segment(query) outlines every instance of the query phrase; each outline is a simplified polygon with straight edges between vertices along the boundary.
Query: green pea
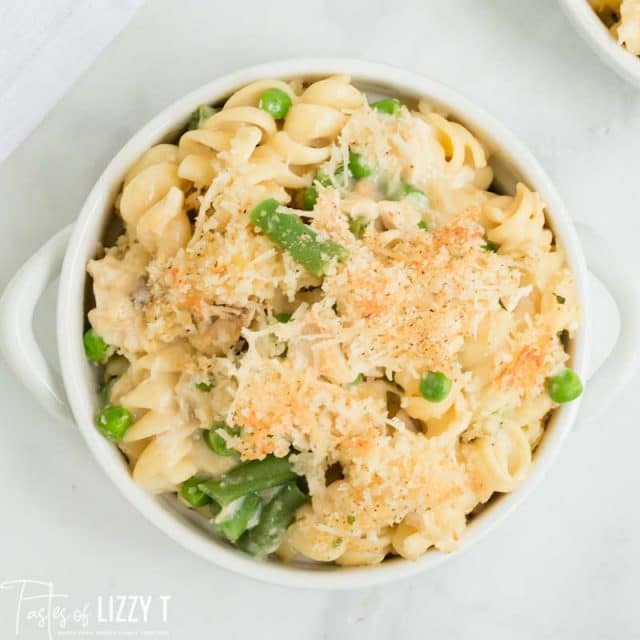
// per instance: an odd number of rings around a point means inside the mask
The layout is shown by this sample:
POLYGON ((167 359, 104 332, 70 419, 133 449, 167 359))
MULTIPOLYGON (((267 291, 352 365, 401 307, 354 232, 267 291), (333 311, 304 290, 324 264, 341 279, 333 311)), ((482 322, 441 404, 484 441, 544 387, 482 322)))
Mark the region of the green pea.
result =
POLYGON ((371 104, 371 108, 385 114, 394 116, 398 114, 401 106, 401 102, 395 98, 389 99, 383 99, 375 102, 371 104))
POLYGON ((318 193, 316 187, 306 187, 303 191, 301 201, 302 209, 306 211, 312 211, 314 208, 318 197, 318 193))
POLYGON ((280 323, 287 323, 291 320, 292 316, 292 314, 286 313, 277 313, 275 314, 274 315, 275 319, 280 323))
POLYGON ((451 389, 452 383, 450 379, 447 376, 440 372, 430 372, 420 380, 420 392, 423 398, 432 402, 439 402, 445 399, 451 389))
POLYGON ((423 220, 420 220, 417 224, 418 228, 422 229, 423 230, 428 230, 428 225, 427 221, 423 220))
POLYGON ((103 409, 96 417, 95 422, 97 428, 106 438, 114 442, 118 442, 122 440, 126 432, 133 423, 133 414, 127 409, 118 405, 106 405, 103 409))
POLYGON ((271 88, 264 91, 261 95, 259 101, 259 107, 271 115, 275 119, 280 119, 284 118, 292 105, 292 101, 290 96, 282 90, 277 88, 271 88))
POLYGON ((237 428, 233 428, 222 421, 220 421, 215 423, 209 430, 205 430, 202 435, 204 441, 211 450, 218 455, 223 456, 233 456, 238 455, 236 451, 228 446, 225 439, 216 431, 221 429, 231 435, 238 435, 239 431, 237 428))
POLYGON ((349 169, 352 176, 358 180, 371 176, 374 170, 363 161, 361 154, 354 152, 349 152, 349 169))
POLYGON ((489 241, 488 241, 482 245, 481 246, 482 249, 486 251, 493 252, 497 252, 499 248, 499 245, 489 241))
POLYGON ((187 129, 190 130, 198 129, 206 120, 217 112, 217 110, 209 105, 204 104, 198 106, 196 110, 192 113, 188 122, 187 129))
POLYGON ((94 329, 90 328, 83 336, 83 344, 86 357, 91 361, 97 363, 103 363, 106 361, 109 351, 109 347, 102 337, 98 335, 94 329))
POLYGON ((423 211, 427 210, 430 206, 430 201, 428 196, 422 191, 411 185, 405 185, 403 189, 402 198, 412 203, 418 210, 423 211))
POLYGON ((569 402, 576 399, 581 395, 583 388, 580 378, 571 368, 566 368, 557 374, 548 378, 546 382, 546 388, 549 395, 554 402, 561 403, 569 402))
MULTIPOLYGON (((318 193, 316 186, 311 186, 304 189, 300 200, 302 209, 308 211, 313 210, 317 201, 318 193)), ((332 187, 333 183, 330 177, 324 174, 318 173, 313 180, 324 187, 332 187)), ((339 167, 336 171, 336 176, 343 172, 343 168, 339 167)))
POLYGON ((213 387, 213 385, 209 383, 201 381, 195 384, 196 389, 197 389, 203 392, 207 392, 211 390, 213 387))
POLYGON ((199 489, 197 485, 203 482, 205 478, 194 476, 183 482, 180 487, 180 496, 193 507, 201 507, 213 502, 212 499, 206 494, 199 489))
POLYGON ((349 220, 349 228, 353 235, 358 238, 361 238, 368 223, 367 219, 363 216, 357 216, 349 220))

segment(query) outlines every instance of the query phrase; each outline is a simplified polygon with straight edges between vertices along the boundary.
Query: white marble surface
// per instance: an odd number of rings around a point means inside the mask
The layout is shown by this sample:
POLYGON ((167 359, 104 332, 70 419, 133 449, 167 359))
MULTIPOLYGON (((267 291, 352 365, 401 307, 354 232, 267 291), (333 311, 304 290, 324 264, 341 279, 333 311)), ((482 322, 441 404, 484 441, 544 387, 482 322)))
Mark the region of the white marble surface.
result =
MULTIPOLYGON (((640 448, 638 377, 604 418, 573 433, 553 470, 534 494, 506 523, 472 550, 432 573, 385 587, 344 593, 294 591, 256 583, 204 564, 151 527, 120 496, 91 457, 77 433, 54 424, 2 365, 2 444, 0 448, 0 484, 3 488, 0 548, 0 581, 26 578, 53 582, 57 591, 67 593, 69 607, 89 603, 93 617, 88 630, 161 630, 173 639, 214 637, 235 638, 403 638, 580 639, 640 637, 636 597, 640 583, 640 514, 637 497, 640 474, 636 453, 640 448), (97 597, 119 594, 170 595, 167 624, 159 623, 155 608, 149 625, 103 624, 95 620, 97 597)), ((21 147, 0 168, 0 285, 51 233, 73 220, 88 190, 110 157, 142 123, 181 94, 221 73, 258 62, 292 56, 345 55, 392 63, 427 74, 452 86, 495 114, 530 146, 551 174, 575 218, 590 222, 638 267, 640 94, 613 75, 577 37, 553 0, 530 2, 507 0, 417 0, 392 3, 381 0, 292 0, 209 2, 149 2, 21 147)), ((595 351, 601 358, 616 333, 616 318, 598 286, 595 351)), ((15 592, 0 591, 0 638, 14 638, 15 592)), ((38 333, 50 344, 53 311, 50 294, 40 306, 38 333)), ((30 624, 19 637, 48 637, 30 624)))

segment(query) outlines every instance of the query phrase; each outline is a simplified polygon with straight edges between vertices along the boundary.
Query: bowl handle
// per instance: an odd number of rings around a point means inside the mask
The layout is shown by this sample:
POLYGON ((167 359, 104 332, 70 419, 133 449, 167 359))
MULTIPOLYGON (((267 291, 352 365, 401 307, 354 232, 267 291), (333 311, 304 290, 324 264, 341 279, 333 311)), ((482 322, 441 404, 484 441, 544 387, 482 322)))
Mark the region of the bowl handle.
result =
POLYGON ((591 420, 599 416, 626 385, 637 371, 640 364, 640 288, 638 276, 634 270, 620 258, 603 237, 589 226, 576 221, 576 227, 586 256, 588 268, 605 286, 613 298, 617 306, 620 319, 620 331, 614 347, 602 365, 590 376, 586 387, 588 391, 582 400, 577 424, 591 420))
POLYGON ((67 423, 71 423, 71 414, 65 398, 64 389, 60 375, 47 363, 33 333, 32 321, 35 308, 46 287, 59 275, 72 226, 72 224, 60 231, 44 244, 18 271, 10 281, 0 299, 0 347, 7 362, 28 390, 32 392, 44 407, 56 417, 67 423))

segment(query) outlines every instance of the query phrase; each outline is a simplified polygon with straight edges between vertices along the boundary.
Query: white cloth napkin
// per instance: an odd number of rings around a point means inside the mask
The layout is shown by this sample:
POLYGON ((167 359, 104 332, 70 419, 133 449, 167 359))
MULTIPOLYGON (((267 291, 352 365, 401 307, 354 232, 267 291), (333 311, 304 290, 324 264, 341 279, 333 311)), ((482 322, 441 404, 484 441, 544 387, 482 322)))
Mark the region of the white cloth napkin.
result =
POLYGON ((0 0, 0 163, 4 160, 44 117, 82 73, 131 18, 143 0, 0 0))

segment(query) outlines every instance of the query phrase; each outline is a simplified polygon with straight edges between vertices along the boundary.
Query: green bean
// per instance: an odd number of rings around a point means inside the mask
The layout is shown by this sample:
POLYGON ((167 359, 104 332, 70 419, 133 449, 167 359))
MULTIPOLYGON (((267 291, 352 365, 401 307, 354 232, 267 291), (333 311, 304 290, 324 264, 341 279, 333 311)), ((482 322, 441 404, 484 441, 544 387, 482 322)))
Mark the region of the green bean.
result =
POLYGON ((122 440, 126 432, 133 423, 133 416, 131 412, 122 406, 116 405, 106 405, 103 409, 96 417, 95 422, 97 428, 106 438, 114 442, 118 442, 122 440))
POLYGON ((83 344, 86 357, 93 362, 101 364, 105 362, 109 354, 109 346, 101 336, 92 328, 88 329, 83 336, 83 344))
POLYGON ((200 507, 211 503, 211 498, 200 490, 197 485, 203 481, 203 478, 197 476, 193 476, 185 481, 180 485, 180 496, 193 507, 200 507))
POLYGON ((188 122, 187 129, 190 130, 197 129, 209 118, 217 112, 217 110, 209 105, 203 104, 197 107, 191 115, 188 122))
POLYGON ((357 180, 371 176, 373 173, 373 168, 367 165, 360 154, 355 152, 349 152, 349 169, 352 176, 357 180))
POLYGON ((287 323, 291 320, 292 316, 292 314, 288 313, 276 313, 275 315, 274 313, 274 318, 280 323, 287 323))
POLYGON ((571 368, 566 368, 557 374, 548 378, 546 382, 546 387, 548 394, 552 400, 558 403, 565 403, 574 400, 581 395, 583 389, 581 381, 578 375, 571 368))
POLYGON ((283 487, 263 508, 258 524, 243 535, 238 542, 238 546, 246 552, 258 557, 264 557, 277 549, 287 528, 292 521, 298 508, 308 501, 308 497, 300 491, 295 482, 290 482, 283 487))
POLYGON ((210 391, 213 387, 213 385, 209 383, 202 381, 195 383, 196 390, 197 389, 201 391, 206 392, 210 391))
POLYGON ((401 102, 396 98, 390 98, 388 99, 383 99, 375 102, 371 104, 371 108, 385 114, 394 116, 398 115, 401 106, 401 102))
POLYGON ((215 422, 210 429, 203 431, 202 437, 205 443, 212 451, 218 455, 225 456, 232 456, 237 455, 236 451, 228 446, 226 441, 223 436, 218 433, 219 430, 223 430, 230 435, 234 436, 239 434, 239 429, 229 426, 223 421, 215 422))
POLYGON ((296 478, 296 474, 293 470, 288 458, 280 458, 270 455, 262 460, 254 460, 240 464, 218 477, 204 482, 198 485, 200 489, 223 506, 227 505, 240 497, 250 493, 277 486, 296 478))
POLYGON ((251 493, 236 500, 220 511, 212 522, 215 530, 233 543, 246 531, 252 519, 256 517, 261 505, 261 500, 257 493, 251 493))
POLYGON ((327 240, 323 241, 318 239, 316 231, 301 221, 297 216, 287 213, 278 211, 279 203, 274 199, 267 199, 256 206, 250 213, 250 219, 253 224, 260 228, 269 239, 291 255, 293 259, 310 272, 317 276, 323 276, 330 261, 335 258, 344 259, 347 254, 346 249, 333 241, 327 240))
POLYGON ((276 88, 271 88, 266 90, 261 94, 258 107, 270 114, 275 120, 284 118, 292 105, 291 97, 283 90, 276 88))
POLYGON ((422 397, 431 402, 440 402, 447 396, 450 391, 452 384, 451 380, 441 372, 435 372, 431 371, 421 379, 419 388, 422 397))

